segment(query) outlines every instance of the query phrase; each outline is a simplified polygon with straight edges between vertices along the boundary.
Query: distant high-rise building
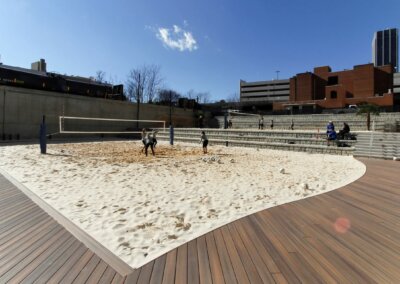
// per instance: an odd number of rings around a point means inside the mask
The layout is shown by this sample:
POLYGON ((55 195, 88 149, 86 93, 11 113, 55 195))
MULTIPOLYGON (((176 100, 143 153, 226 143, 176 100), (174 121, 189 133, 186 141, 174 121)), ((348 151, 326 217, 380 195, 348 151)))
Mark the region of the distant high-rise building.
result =
POLYGON ((31 64, 31 68, 32 70, 45 72, 47 71, 46 68, 46 63, 44 59, 40 59, 40 60, 31 64))
POLYGON ((373 62, 375 66, 381 66, 389 64, 392 64, 396 71, 399 71, 398 58, 399 49, 398 44, 398 29, 392 28, 394 29, 388 29, 381 31, 376 32, 373 39, 372 46, 373 58, 373 62))

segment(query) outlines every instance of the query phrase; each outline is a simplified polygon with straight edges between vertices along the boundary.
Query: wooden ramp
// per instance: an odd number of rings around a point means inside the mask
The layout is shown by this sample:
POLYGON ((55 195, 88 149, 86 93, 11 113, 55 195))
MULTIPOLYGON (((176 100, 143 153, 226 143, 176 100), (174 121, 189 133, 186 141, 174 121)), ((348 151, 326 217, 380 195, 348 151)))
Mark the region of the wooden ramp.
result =
POLYGON ((400 162, 362 159, 367 166, 367 173, 359 180, 350 185, 329 193, 262 211, 224 226, 177 248, 132 272, 128 272, 114 263, 110 266, 110 261, 100 257, 67 231, 23 193, 0 175, 0 283, 141 283, 298 283, 398 283, 400 278, 400 162))

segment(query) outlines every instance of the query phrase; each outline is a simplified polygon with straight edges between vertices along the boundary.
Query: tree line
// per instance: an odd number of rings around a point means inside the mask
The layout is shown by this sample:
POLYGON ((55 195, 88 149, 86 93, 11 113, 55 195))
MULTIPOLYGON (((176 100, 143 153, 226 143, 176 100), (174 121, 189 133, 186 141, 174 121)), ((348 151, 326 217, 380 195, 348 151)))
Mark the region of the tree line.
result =
MULTIPOLYGON (((176 91, 170 88, 166 87, 165 80, 162 76, 159 65, 143 65, 143 66, 130 70, 125 83, 124 92, 124 96, 130 101, 138 104, 143 103, 151 103, 165 105, 176 105, 179 99, 182 98, 192 99, 199 103, 210 103, 210 94, 207 92, 199 92, 192 89, 183 94, 176 91)), ((96 73, 95 80, 99 82, 105 83, 106 72, 102 71, 97 71, 96 73)))

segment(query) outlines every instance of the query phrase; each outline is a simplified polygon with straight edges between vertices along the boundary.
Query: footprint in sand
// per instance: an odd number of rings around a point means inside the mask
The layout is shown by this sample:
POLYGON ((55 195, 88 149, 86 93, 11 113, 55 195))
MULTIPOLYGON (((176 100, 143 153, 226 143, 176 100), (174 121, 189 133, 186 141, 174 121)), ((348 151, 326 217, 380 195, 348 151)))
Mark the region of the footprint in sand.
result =
POLYGON ((210 209, 207 214, 207 218, 211 219, 214 218, 218 217, 218 215, 215 209, 210 209))
POLYGON ((118 245, 120 246, 128 248, 130 247, 130 244, 127 240, 126 242, 122 242, 118 245))
POLYGON ((78 202, 74 204, 76 205, 74 206, 81 207, 88 207, 86 206, 85 205, 85 201, 83 200, 78 200, 78 202))
POLYGON ((115 225, 111 228, 113 229, 115 229, 113 230, 119 229, 125 226, 125 224, 121 223, 119 223, 115 225))

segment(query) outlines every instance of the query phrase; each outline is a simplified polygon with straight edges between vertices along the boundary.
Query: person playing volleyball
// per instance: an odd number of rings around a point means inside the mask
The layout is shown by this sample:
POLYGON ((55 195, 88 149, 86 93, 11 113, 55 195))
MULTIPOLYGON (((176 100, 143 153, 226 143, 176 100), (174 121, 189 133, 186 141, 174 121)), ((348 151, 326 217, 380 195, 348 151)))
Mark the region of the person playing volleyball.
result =
POLYGON ((203 142, 203 153, 206 154, 207 154, 207 151, 208 139, 204 131, 202 131, 202 133, 200 143, 203 142))
POLYGON ((148 149, 150 146, 152 153, 152 155, 155 156, 154 147, 154 142, 153 138, 149 132, 145 140, 144 144, 145 144, 144 148, 145 152, 145 155, 148 156, 148 149))
POLYGON ((141 139, 144 146, 143 147, 141 151, 142 152, 144 151, 146 144, 146 140, 147 136, 146 134, 146 130, 147 129, 143 128, 141 134, 141 139))
POLYGON ((156 147, 157 141, 156 134, 157 136, 158 130, 153 130, 152 135, 154 149, 156 147))

